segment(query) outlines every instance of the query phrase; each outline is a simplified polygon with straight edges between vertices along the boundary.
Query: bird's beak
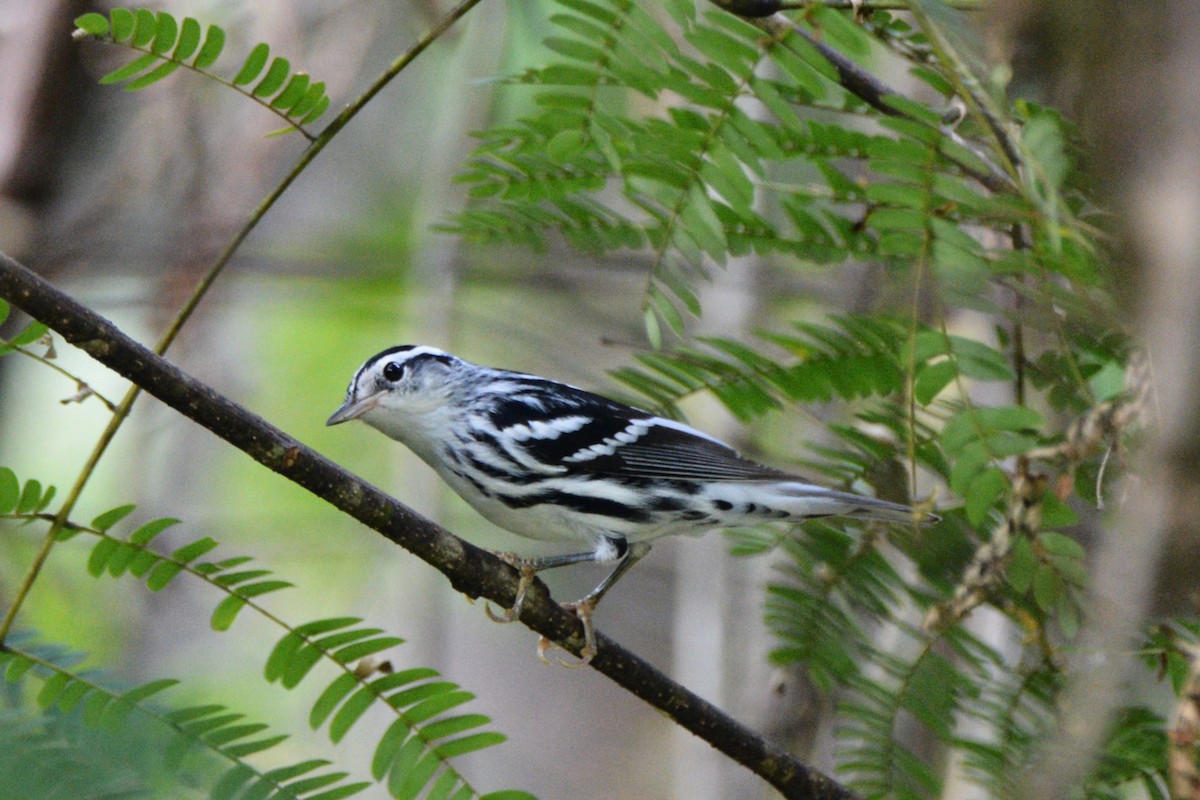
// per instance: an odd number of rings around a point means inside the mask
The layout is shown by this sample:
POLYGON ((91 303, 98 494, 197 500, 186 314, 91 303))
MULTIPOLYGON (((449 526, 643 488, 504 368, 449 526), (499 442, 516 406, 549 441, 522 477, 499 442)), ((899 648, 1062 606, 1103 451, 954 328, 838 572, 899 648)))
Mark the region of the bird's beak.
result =
POLYGON ((358 418, 375 407, 379 400, 380 394, 374 394, 360 400, 352 400, 348 399, 326 420, 326 426, 332 426, 358 418))

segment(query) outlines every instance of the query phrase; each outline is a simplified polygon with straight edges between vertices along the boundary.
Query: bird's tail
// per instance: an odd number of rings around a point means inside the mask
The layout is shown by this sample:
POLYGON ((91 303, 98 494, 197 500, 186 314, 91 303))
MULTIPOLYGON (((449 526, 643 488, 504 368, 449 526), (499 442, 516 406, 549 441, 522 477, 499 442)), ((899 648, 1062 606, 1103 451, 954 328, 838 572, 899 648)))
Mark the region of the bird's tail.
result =
POLYGON ((829 516, 847 517, 910 525, 915 521, 922 525, 934 524, 941 519, 935 514, 920 511, 909 506, 888 501, 796 482, 784 482, 775 485, 773 504, 791 516, 805 518, 829 516))

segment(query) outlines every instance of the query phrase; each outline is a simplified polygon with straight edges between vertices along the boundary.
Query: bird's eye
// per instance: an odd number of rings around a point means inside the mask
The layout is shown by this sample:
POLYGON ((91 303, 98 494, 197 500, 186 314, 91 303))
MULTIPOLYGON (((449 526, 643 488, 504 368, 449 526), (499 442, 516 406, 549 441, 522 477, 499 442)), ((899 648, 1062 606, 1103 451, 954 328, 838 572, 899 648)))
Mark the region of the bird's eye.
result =
POLYGON ((404 368, 402 364, 398 362, 388 362, 383 368, 382 373, 384 378, 391 382, 396 382, 400 380, 404 373, 404 368))

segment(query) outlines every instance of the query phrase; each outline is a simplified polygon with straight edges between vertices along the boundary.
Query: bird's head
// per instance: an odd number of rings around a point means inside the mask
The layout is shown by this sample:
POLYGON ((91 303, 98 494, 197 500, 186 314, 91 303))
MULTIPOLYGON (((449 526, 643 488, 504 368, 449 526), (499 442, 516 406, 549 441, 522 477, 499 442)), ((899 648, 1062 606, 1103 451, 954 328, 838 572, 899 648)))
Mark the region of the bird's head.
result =
POLYGON ((463 371, 470 366, 456 357, 436 348, 420 345, 404 345, 387 349, 370 358, 358 369, 349 385, 344 403, 328 419, 326 424, 331 426, 359 418, 393 438, 406 439, 402 434, 415 417, 432 412, 443 406, 449 394, 460 381, 463 371))

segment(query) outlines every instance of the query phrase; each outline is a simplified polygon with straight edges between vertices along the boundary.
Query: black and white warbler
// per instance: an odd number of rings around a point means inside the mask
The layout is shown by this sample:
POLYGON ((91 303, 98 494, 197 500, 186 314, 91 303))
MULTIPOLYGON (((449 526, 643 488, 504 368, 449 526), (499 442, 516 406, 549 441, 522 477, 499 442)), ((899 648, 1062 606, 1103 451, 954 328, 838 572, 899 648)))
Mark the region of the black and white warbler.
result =
POLYGON ((601 596, 650 549, 649 541, 668 534, 701 534, 714 529, 776 521, 796 523, 811 518, 841 516, 904 524, 937 520, 904 505, 812 485, 791 474, 746 460, 725 444, 687 425, 545 378, 472 364, 433 347, 405 345, 388 349, 368 359, 353 376, 344 403, 327 419, 330 426, 358 418, 409 447, 485 518, 507 530, 531 539, 576 544, 584 550, 568 555, 509 560, 522 568, 522 587, 506 620, 518 616, 525 589, 537 570, 583 562, 616 563, 616 568, 585 598, 569 606, 579 614, 586 631, 585 661, 596 652, 590 616, 601 596))

